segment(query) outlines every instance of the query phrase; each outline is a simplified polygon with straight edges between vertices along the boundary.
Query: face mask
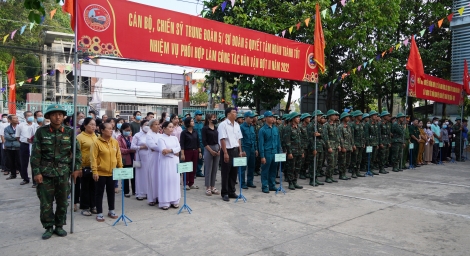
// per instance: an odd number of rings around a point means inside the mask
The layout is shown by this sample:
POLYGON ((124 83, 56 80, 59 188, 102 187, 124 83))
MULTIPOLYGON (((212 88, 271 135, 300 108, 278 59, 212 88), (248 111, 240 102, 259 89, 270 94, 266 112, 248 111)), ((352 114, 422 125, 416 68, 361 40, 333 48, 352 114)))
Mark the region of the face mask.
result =
POLYGON ((427 127, 431 127, 431 124, 427 124, 427 127))
POLYGON ((84 121, 84 119, 80 119, 78 122, 78 125, 82 125, 84 121))
POLYGON ((170 122, 168 121, 170 121, 170 117, 166 117, 165 120, 166 121, 170 122))
POLYGON ((50 123, 51 122, 46 122, 45 125, 49 125, 50 123))
POLYGON ((28 123, 29 122, 33 122, 34 121, 34 117, 31 116, 27 118, 28 123))
POLYGON ((130 136, 130 133, 132 132, 128 131, 123 131, 123 135, 126 137, 130 136))
POLYGON ((8 121, 8 119, 6 118, 2 118, 2 122, 5 123, 9 122, 8 121))
POLYGON ((449 122, 445 122, 446 125, 449 125, 449 122))
POLYGON ((37 122, 41 122, 40 123, 44 122, 44 117, 38 117, 37 120, 37 122))
POLYGON ((140 116, 136 116, 135 120, 136 119, 138 121, 140 121, 142 117, 140 116))
POLYGON ((86 116, 89 118, 93 118, 94 117, 90 115, 86 116))
POLYGON ((121 129, 122 125, 122 123, 119 123, 116 125, 118 129, 121 129))
POLYGON ((438 121, 434 121, 434 124, 437 125, 438 125, 438 121))
POLYGON ((150 129, 150 127, 149 126, 145 126, 143 127, 142 128, 143 132, 147 133, 150 129))
POLYGON ((442 127, 445 129, 447 128, 447 125, 444 124, 442 127))
POLYGON ((217 120, 211 120, 212 124, 215 124, 213 125, 217 124, 217 120))

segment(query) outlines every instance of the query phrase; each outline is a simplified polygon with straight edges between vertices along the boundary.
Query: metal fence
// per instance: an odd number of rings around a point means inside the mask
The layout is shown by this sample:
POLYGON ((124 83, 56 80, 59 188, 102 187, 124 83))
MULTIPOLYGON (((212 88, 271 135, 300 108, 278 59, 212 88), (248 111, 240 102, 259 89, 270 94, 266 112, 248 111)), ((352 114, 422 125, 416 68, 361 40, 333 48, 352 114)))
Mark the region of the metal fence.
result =
POLYGON ((193 117, 194 117, 194 113, 198 110, 202 112, 204 117, 207 114, 214 114, 217 116, 220 114, 225 114, 225 110, 213 109, 208 109, 205 107, 192 107, 188 108, 183 108, 183 112, 182 110, 183 115, 185 115, 188 113, 193 117))
MULTIPOLYGON (((29 111, 33 112, 38 111, 45 111, 49 105, 56 105, 54 104, 60 105, 67 111, 67 115, 72 116, 75 111, 72 103, 62 103, 52 102, 46 101, 48 102, 41 101, 43 102, 15 102, 16 106, 16 110, 20 112, 29 111)), ((83 111, 81 112, 87 113, 89 109, 89 107, 85 105, 78 105, 77 103, 77 111, 83 111)), ((3 112, 6 112, 8 109, 8 103, 4 101, 3 108, 3 112)))

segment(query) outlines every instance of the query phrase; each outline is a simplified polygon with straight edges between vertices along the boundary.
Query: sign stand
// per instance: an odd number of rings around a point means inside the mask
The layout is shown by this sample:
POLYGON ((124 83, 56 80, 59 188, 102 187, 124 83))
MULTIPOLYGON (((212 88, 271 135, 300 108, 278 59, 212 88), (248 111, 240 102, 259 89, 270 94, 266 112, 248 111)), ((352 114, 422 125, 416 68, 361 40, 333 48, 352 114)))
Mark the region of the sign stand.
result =
POLYGON ((373 177, 374 176, 372 172, 370 170, 370 154, 372 153, 373 149, 373 147, 371 146, 367 146, 366 148, 366 152, 368 156, 368 169, 366 173, 365 172, 365 177, 369 176, 373 177))
POLYGON ((114 169, 113 170, 113 180, 117 180, 121 179, 121 187, 122 207, 122 212, 120 217, 114 222, 113 226, 115 226, 118 222, 122 220, 125 224, 127 227, 127 221, 132 222, 132 220, 128 217, 125 214, 124 206, 125 202, 124 195, 124 180, 127 179, 132 179, 133 177, 133 168, 116 168, 114 169))
POLYGON ((439 149, 440 153, 440 159, 438 163, 438 164, 442 164, 443 166, 442 158, 442 154, 443 142, 440 142, 439 145, 440 151, 439 149))
POLYGON ((183 181, 184 199, 184 203, 182 207, 179 210, 177 214, 179 215, 182 211, 182 210, 186 209, 190 215, 192 211, 192 209, 187 205, 186 200, 186 173, 188 172, 192 172, 193 170, 193 163, 191 162, 185 162, 183 163, 178 163, 177 166, 177 172, 181 174, 182 172, 183 174, 183 181))
POLYGON ((409 161, 410 159, 409 164, 409 168, 407 169, 415 169, 415 168, 412 161, 413 159, 413 155, 414 145, 415 144, 411 143, 410 142, 409 147, 410 154, 409 161))
POLYGON ((279 162, 280 168, 280 185, 276 191, 275 193, 276 195, 280 192, 286 194, 286 192, 282 186, 282 162, 285 162, 286 160, 286 154, 275 154, 275 162, 279 162))
POLYGON ((247 161, 246 157, 235 157, 237 158, 233 158, 233 165, 234 167, 238 167, 239 177, 240 191, 238 196, 236 200, 235 199, 235 203, 240 199, 242 199, 246 204, 247 199, 242 195, 242 179, 241 175, 242 171, 242 167, 246 167, 247 163, 247 161))
POLYGON ((455 159, 454 158, 453 156, 452 158, 452 154, 453 152, 455 157, 455 142, 452 142, 451 157, 451 163, 456 163, 455 159))

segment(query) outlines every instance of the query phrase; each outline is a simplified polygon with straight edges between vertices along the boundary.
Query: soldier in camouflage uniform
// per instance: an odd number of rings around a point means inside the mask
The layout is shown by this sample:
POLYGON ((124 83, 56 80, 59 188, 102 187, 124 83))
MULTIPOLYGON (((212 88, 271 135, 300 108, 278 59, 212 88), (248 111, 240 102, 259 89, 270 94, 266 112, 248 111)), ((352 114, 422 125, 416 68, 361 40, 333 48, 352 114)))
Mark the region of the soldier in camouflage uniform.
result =
POLYGON ((376 164, 377 158, 378 150, 380 142, 380 132, 379 127, 377 121, 378 117, 378 113, 375 111, 371 111, 369 114, 370 118, 369 122, 365 124, 365 132, 366 142, 367 142, 366 146, 372 146, 373 150, 370 161, 371 165, 371 171, 374 175, 378 175, 380 174, 374 171, 374 170, 378 169, 377 162, 376 164))
POLYGON ((341 114, 340 119, 341 122, 337 129, 338 129, 338 133, 340 145, 341 149, 339 153, 338 160, 339 180, 346 180, 351 179, 346 176, 346 169, 350 166, 351 160, 351 155, 352 151, 356 148, 354 144, 353 134, 349 125, 350 114, 346 112, 341 114))
POLYGON ((300 119, 302 123, 299 126, 302 131, 302 140, 301 138, 303 149, 304 147, 304 155, 305 157, 302 159, 302 162, 299 175, 299 179, 301 179, 305 180, 309 175, 307 172, 309 166, 310 160, 310 158, 306 156, 314 154, 310 151, 308 140, 309 141, 308 135, 307 132, 307 128, 310 123, 311 119, 311 115, 307 113, 305 113, 301 115, 300 119))
POLYGON ((35 134, 33 142, 31 158, 31 166, 37 186, 36 192, 40 202, 40 219, 43 226, 46 230, 42 237, 44 239, 49 239, 54 233, 62 237, 68 234, 62 227, 66 224, 66 216, 68 203, 67 199, 70 189, 69 179, 71 174, 75 178, 81 176, 81 154, 79 145, 74 138, 74 130, 63 125, 64 118, 67 113, 61 106, 52 104, 48 107, 44 114, 45 118, 51 121, 50 125, 46 125, 38 128, 35 134), (76 144, 75 166, 72 166, 73 156, 73 144, 76 144), (53 211, 53 204, 55 198, 56 204, 56 212, 53 211), (55 229, 52 228, 55 224, 55 229))
POLYGON ((316 110, 313 114, 313 118, 316 118, 317 122, 311 121, 307 128, 307 136, 309 140, 309 147, 308 154, 304 156, 309 159, 309 173, 310 181, 309 185, 313 186, 324 185, 324 183, 318 181, 318 177, 321 177, 322 169, 324 161, 324 143, 322 138, 323 126, 326 120, 322 117, 323 113, 319 110, 316 110))
POLYGON ((405 116, 402 112, 397 115, 397 122, 393 123, 391 128, 392 140, 392 163, 393 167, 392 171, 395 172, 403 171, 401 168, 400 164, 403 153, 403 150, 405 146, 404 139, 405 127, 401 124, 404 122, 405 116))
POLYGON ((462 133, 463 129, 463 127, 461 123, 461 117, 457 117, 455 120, 455 124, 452 127, 453 134, 455 135, 455 140, 454 138, 455 143, 455 147, 454 152, 456 157, 456 161, 465 162, 464 158, 461 155, 461 154, 463 150, 462 148, 464 144, 462 133))
POLYGON ((349 124, 351 128, 351 131, 353 135, 354 145, 357 148, 351 153, 352 171, 352 178, 363 177, 365 176, 360 173, 362 159, 363 151, 365 151, 365 146, 364 125, 362 122, 362 118, 363 114, 360 110, 353 111, 352 117, 354 118, 349 124))
POLYGON ((283 139, 285 144, 285 148, 287 153, 286 170, 285 174, 288 182, 289 182, 289 189, 293 190, 298 189, 302 189, 303 187, 297 184, 297 179, 299 171, 301 167, 302 162, 302 158, 304 158, 304 150, 302 141, 302 131, 299 126, 300 122, 300 114, 296 112, 292 112, 290 115, 291 120, 291 125, 287 126, 284 131, 283 139))
POLYGON ((325 156, 327 160, 326 177, 325 182, 330 183, 338 181, 333 178, 333 172, 336 165, 338 161, 338 152, 340 149, 338 132, 337 131, 337 126, 335 122, 336 120, 336 111, 332 109, 327 112, 328 123, 327 121, 323 127, 323 131, 322 135, 325 146, 326 151, 325 156))
POLYGON ((390 151, 391 145, 390 135, 391 133, 391 123, 390 125, 391 114, 387 111, 383 111, 380 116, 381 116, 382 120, 379 124, 380 132, 380 136, 381 142, 379 146, 378 161, 379 173, 384 174, 390 173, 384 169, 388 161, 389 149, 390 151))
POLYGON ((369 122, 370 118, 368 113, 364 113, 362 116, 362 120, 364 136, 365 146, 362 155, 361 167, 360 171, 362 172, 366 172, 367 171, 368 161, 368 156, 366 152, 366 148, 368 139, 366 136, 365 129, 366 124, 369 122))

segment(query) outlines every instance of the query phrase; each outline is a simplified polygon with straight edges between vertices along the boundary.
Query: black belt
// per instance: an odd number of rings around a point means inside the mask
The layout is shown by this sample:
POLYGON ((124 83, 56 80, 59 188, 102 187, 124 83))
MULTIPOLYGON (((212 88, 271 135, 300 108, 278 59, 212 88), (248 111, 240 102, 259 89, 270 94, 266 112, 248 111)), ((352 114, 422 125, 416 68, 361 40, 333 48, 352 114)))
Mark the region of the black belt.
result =
POLYGON ((20 142, 21 144, 25 144, 30 145, 29 143, 20 142))
POLYGON ((190 150, 194 151, 199 149, 185 149, 186 151, 190 150))
POLYGON ((229 148, 231 149, 227 149, 227 151, 231 151, 239 148, 229 148))

